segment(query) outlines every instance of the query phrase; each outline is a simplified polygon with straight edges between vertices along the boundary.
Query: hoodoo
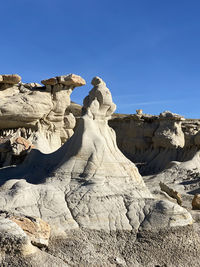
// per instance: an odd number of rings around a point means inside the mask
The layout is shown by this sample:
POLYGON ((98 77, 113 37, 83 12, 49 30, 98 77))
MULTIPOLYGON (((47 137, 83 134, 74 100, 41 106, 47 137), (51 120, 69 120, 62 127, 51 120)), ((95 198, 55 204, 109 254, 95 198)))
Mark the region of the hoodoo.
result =
MULTIPOLYGON (((99 238, 105 238, 105 244, 109 244, 114 236, 123 235, 128 235, 131 240, 130 249, 134 249, 136 254, 124 255, 124 259, 132 261, 139 264, 135 257, 142 252, 137 249, 136 238, 148 232, 152 234, 160 231, 164 243, 168 232, 173 233, 173 229, 188 227, 192 222, 192 217, 186 209, 168 200, 166 196, 161 199, 153 197, 134 163, 127 159, 117 147, 115 131, 107 124, 116 107, 112 100, 111 94, 104 81, 98 77, 92 79, 93 88, 83 102, 82 115, 77 121, 74 133, 60 148, 51 153, 44 153, 33 147, 21 165, 0 168, 0 175, 1 186, 0 195, 0 209, 3 215, 0 219, 5 225, 5 220, 10 223, 12 227, 11 238, 13 249, 17 246, 17 242, 21 244, 20 251, 22 256, 26 257, 23 251, 28 250, 27 255, 39 253, 34 247, 46 246, 50 243, 48 251, 56 256, 60 254, 52 247, 55 241, 56 247, 61 241, 67 244, 72 241, 74 249, 71 255, 71 246, 67 256, 62 256, 63 260, 69 263, 69 257, 75 257, 76 264, 88 264, 92 266, 97 266, 97 261, 103 257, 103 261, 107 267, 114 259, 109 260, 113 252, 109 248, 107 257, 104 252, 97 253, 96 245, 100 246, 99 238), (78 259, 81 253, 75 244, 77 239, 85 245, 91 256, 87 258, 85 253, 81 254, 82 259, 78 259), (30 238, 27 234, 27 227, 33 227, 30 238), (21 242, 22 236, 26 236, 25 243, 21 242), (40 230, 44 226, 44 232, 40 234, 40 230), (96 255, 95 261, 92 255, 96 255)), ((73 81, 76 86, 80 85, 80 78, 75 83, 74 76, 67 77, 61 78, 54 78, 43 82, 47 87, 49 93, 53 89, 53 101, 58 100, 57 96, 62 88, 55 89, 56 83, 63 81, 68 84, 73 81)), ((64 122, 55 123, 52 110, 47 117, 51 120, 56 129, 56 125, 60 126, 64 122)), ((53 107, 53 110, 59 110, 59 100, 53 107)), ((175 236, 173 241, 176 248, 179 239, 175 236)), ((120 237, 119 242, 127 242, 125 237, 120 237)), ((55 259, 52 259, 56 266, 60 266, 55 259)), ((117 254, 123 249, 120 244, 117 254)), ((141 266, 147 260, 140 260, 141 266)), ((45 254, 44 261, 50 258, 45 254)), ((42 265, 44 259, 40 258, 42 265)), ((2 235, 7 230, 3 229, 2 235)), ((64 112, 62 107, 62 114, 62 119, 64 112)), ((116 259, 121 262, 122 258, 116 259)), ((39 136, 41 131, 37 131, 39 136)), ((40 89, 39 94, 43 93, 40 89)), ((2 248, 6 249, 4 244, 2 248)))
POLYGON ((148 189, 145 185, 142 178, 134 164, 121 153, 116 144, 115 131, 108 126, 108 120, 115 109, 110 92, 105 83, 100 78, 96 77, 92 80, 93 88, 84 100, 83 111, 83 116, 80 118, 74 134, 60 149, 53 153, 46 155, 36 151, 31 151, 29 155, 22 165, 15 167, 5 168, 0 171, 0 177, 4 178, 8 176, 9 180, 3 187, 6 188, 0 196, 2 200, 0 205, 2 209, 17 210, 31 216, 35 214, 50 223, 54 229, 56 217, 56 227, 66 230, 72 228, 77 227, 109 231, 114 230, 133 230, 138 231, 139 228, 148 229, 157 229, 170 226, 186 225, 192 222, 191 216, 186 210, 179 206, 168 201, 154 199, 148 189), (10 197, 9 191, 12 190, 12 200, 10 197), (11 180, 11 178, 24 179, 22 180, 11 180), (24 197, 27 201, 24 205, 24 197), (47 203, 51 203, 49 208, 47 203))

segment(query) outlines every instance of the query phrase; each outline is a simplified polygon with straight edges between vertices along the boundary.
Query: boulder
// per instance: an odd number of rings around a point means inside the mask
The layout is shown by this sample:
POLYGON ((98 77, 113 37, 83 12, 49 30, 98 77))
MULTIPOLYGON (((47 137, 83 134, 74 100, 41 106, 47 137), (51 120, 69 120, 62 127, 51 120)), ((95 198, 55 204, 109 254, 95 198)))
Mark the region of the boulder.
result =
POLYGON ((194 198, 193 196, 192 204, 192 208, 195 209, 199 210, 200 208, 200 194, 195 194, 194 198))
POLYGON ((61 76, 58 77, 58 82, 64 85, 70 86, 74 86, 76 87, 81 86, 86 84, 85 80, 79 76, 78 75, 70 74, 69 75, 65 75, 61 76))
POLYGON ((67 86, 72 86, 76 87, 81 86, 86 84, 85 80, 79 76, 74 74, 67 74, 69 75, 64 75, 51 78, 44 80, 41 81, 42 84, 47 85, 52 85, 61 84, 67 86))
POLYGON ((49 224, 43 221, 42 219, 38 218, 21 216, 14 215, 16 216, 11 216, 10 219, 11 220, 21 227, 24 232, 28 235, 30 239, 32 244, 39 247, 47 247, 50 235, 50 228, 49 224))
POLYGON ((159 184, 162 191, 166 192, 169 196, 177 200, 177 202, 181 207, 182 203, 182 199, 181 194, 172 188, 171 188, 164 183, 160 182, 159 184))
POLYGON ((21 255, 26 256, 37 252, 37 249, 31 243, 29 238, 25 232, 24 232, 20 226, 19 226, 13 221, 7 218, 0 218, 0 251, 8 253, 14 253, 12 252, 23 254, 21 255))
POLYGON ((11 74, 7 75, 0 75, 0 83, 9 84, 17 84, 21 81, 21 77, 17 74, 11 74))
POLYGON ((15 137, 10 139, 10 144, 12 152, 12 156, 13 155, 19 156, 21 153, 29 151, 33 148, 34 148, 34 146, 29 140, 24 138, 20 136, 15 138, 15 137))

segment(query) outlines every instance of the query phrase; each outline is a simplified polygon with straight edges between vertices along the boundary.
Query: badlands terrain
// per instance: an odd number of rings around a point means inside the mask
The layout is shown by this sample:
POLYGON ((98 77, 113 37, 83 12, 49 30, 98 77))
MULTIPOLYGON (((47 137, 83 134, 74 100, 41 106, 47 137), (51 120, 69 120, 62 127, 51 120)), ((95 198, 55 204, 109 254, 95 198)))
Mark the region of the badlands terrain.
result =
POLYGON ((102 79, 98 77, 92 78, 92 89, 85 98, 82 106, 70 101, 70 95, 76 87, 85 86, 85 80, 78 75, 72 74, 49 78, 38 83, 22 83, 20 75, 0 75, 0 266, 97 266, 172 267, 199 266, 200 258, 200 194, 200 120, 187 119, 169 111, 164 111, 158 116, 143 114, 141 109, 130 115, 114 113, 117 107, 112 100, 111 93, 102 79))

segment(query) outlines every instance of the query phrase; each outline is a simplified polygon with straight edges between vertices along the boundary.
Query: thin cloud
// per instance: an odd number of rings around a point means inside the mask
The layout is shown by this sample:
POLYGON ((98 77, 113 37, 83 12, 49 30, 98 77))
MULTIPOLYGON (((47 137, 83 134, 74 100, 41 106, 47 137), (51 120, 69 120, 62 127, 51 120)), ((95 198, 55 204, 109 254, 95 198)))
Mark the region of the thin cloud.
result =
POLYGON ((117 95, 113 95, 112 93, 112 97, 115 98, 129 98, 134 97, 132 98, 137 97, 143 97, 146 95, 142 94, 129 94, 117 95))
POLYGON ((155 101, 139 102, 133 103, 120 105, 119 103, 118 106, 122 107, 126 107, 139 106, 150 105, 165 104, 173 103, 182 102, 182 100, 159 100, 160 101, 155 101))

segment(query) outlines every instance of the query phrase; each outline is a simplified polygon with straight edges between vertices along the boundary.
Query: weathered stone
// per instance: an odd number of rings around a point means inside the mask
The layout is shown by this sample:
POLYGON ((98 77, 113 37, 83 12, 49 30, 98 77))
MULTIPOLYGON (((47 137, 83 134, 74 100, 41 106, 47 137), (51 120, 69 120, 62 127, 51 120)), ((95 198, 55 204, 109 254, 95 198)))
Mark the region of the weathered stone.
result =
POLYGON ((21 81, 21 77, 17 74, 11 74, 7 75, 0 75, 0 83, 11 84, 17 84, 21 81))
POLYGON ((57 77, 53 77, 55 78, 51 78, 44 80, 42 80, 41 83, 45 85, 55 85, 59 82, 58 81, 57 77))
MULTIPOLYGON (((52 240, 55 238, 56 250, 54 254, 64 261, 56 265, 53 257, 46 261, 52 252, 51 242, 48 248, 48 254, 36 248, 39 252, 34 255, 36 264, 32 265, 30 261, 26 266, 66 266, 67 264, 77 266, 98 266, 98 261, 102 263, 102 258, 107 257, 104 266, 126 265, 135 266, 143 256, 148 258, 146 263, 137 266, 147 266, 150 258, 153 266, 163 265, 164 261, 152 260, 152 256, 162 249, 163 240, 167 243, 173 244, 168 236, 172 233, 173 237, 180 230, 177 235, 178 245, 169 249, 174 257, 174 251, 178 251, 183 243, 182 236, 188 237, 183 230, 191 228, 192 218, 187 210, 171 202, 154 197, 145 184, 135 165, 124 156, 117 147, 115 133, 108 125, 108 121, 111 117, 116 107, 112 100, 112 96, 104 81, 96 76, 92 81, 93 87, 84 101, 82 117, 78 119, 74 135, 72 135, 75 119, 66 110, 70 102, 69 96, 73 88, 73 84, 65 87, 63 84, 49 85, 48 90, 32 89, 24 93, 18 93, 17 88, 11 96, 15 109, 6 109, 10 102, 0 102, 0 127, 2 116, 5 122, 4 126, 13 123, 13 117, 22 123, 19 128, 20 136, 31 141, 34 145, 40 143, 37 147, 44 147, 44 153, 35 149, 31 150, 24 162, 20 165, 0 169, 0 181, 2 185, 0 189, 0 211, 19 214, 12 216, 16 227, 22 227, 21 232, 31 247, 27 254, 33 249, 31 243, 40 246, 45 246, 49 236, 48 226, 29 217, 37 217, 47 222, 51 227, 52 240), (53 143, 57 142, 56 135, 63 139, 67 136, 72 136, 63 146, 53 153, 46 154, 46 141, 53 143), (134 257, 136 249, 141 250, 134 260, 127 261, 126 255, 134 257), (152 253, 147 254, 146 250, 154 248, 152 253), (64 237, 63 241, 57 240, 58 236, 64 237), (17 101, 19 105, 23 103, 23 107, 18 108, 17 101), (64 118, 68 129, 64 128, 64 118), (111 243, 107 243, 110 237, 112 239, 111 243), (145 232, 150 239, 146 239, 145 232), (14 110, 19 114, 15 116, 14 110), (36 111, 34 105, 38 105, 36 111), (27 116, 23 116, 28 110, 27 116), (176 226, 173 230, 169 228, 176 226)), ((144 139, 147 148, 155 149, 152 144, 152 138, 162 119, 141 114, 142 116, 135 115, 131 118, 135 121, 131 125, 139 152, 143 147, 144 139), (153 121, 153 125, 145 125, 147 121, 153 121)), ((6 257, 10 255, 8 247, 19 242, 17 237, 9 239, 6 257)), ((4 138, 17 131, 9 128, 0 132, 4 138)), ((175 149, 175 145, 173 148, 158 147, 157 151, 175 149)), ((25 148, 29 147, 20 138, 18 143, 25 148)), ((126 132, 122 126, 124 136, 126 132)), ((188 241, 189 247, 192 243, 188 241)), ((6 243, 0 242, 2 246, 6 243)), ((162 255, 166 254, 165 250, 162 255)))
POLYGON ((200 131, 200 120, 193 120, 185 119, 181 116, 168 111, 163 113, 159 116, 147 114, 138 115, 136 114, 131 115, 119 114, 114 114, 108 124, 116 131, 117 143, 121 151, 133 161, 137 163, 140 171, 144 175, 154 174, 165 169, 171 161, 186 161, 192 159, 196 152, 197 147, 194 146, 198 143, 198 131, 200 131))
POLYGON ((18 216, 14 216, 10 217, 10 221, 11 220, 21 227, 24 232, 28 235, 33 245, 35 245, 39 247, 48 246, 48 243, 50 235, 50 228, 49 224, 39 218, 28 217, 18 216))
POLYGON ((181 207, 182 203, 182 199, 181 194, 172 188, 171 188, 165 184, 161 182, 159 184, 162 191, 166 192, 169 196, 177 200, 177 202, 181 207))
POLYGON ((15 155, 19 155, 24 151, 28 151, 28 150, 30 151, 33 147, 34 149, 34 145, 28 140, 20 136, 16 138, 11 138, 10 141, 10 145, 12 150, 12 154, 15 155))
POLYGON ((82 86, 86 84, 85 80, 79 76, 74 74, 68 74, 70 75, 65 75, 57 77, 58 78, 58 82, 64 85, 78 87, 78 86, 82 86))
POLYGON ((174 113, 173 113, 170 111, 165 111, 161 113, 160 112, 159 118, 162 119, 167 119, 171 120, 182 121, 186 119, 182 116, 178 114, 174 113))
MULTIPOLYGON (((30 84, 22 84, 18 87, 12 86, 4 91, 0 91, 2 94, 0 98, 0 129, 5 129, 6 133, 2 133, 2 135, 10 135, 9 131, 25 128, 25 134, 20 130, 20 136, 30 141, 34 146, 36 148, 45 153, 49 153, 54 151, 60 147, 63 143, 63 140, 67 140, 69 135, 67 133, 63 138, 63 129, 67 131, 67 126, 64 126, 65 121, 65 113, 66 109, 70 104, 70 95, 75 86, 75 82, 72 87, 58 83, 54 85, 46 85, 50 86, 49 90, 40 90, 39 85, 34 83, 30 84)), ((75 120, 71 114, 70 120, 74 120, 70 126, 69 131, 73 133, 73 128, 75 124, 75 120)), ((71 77, 74 79, 83 79, 77 75, 67 75, 63 77, 71 77)), ((10 162, 8 159, 6 165, 10 162)), ((13 137, 13 133, 11 133, 11 137, 13 137)), ((20 144, 22 149, 24 147, 20 144)), ((17 144, 18 148, 19 144, 17 144)), ((1 130, 0 135, 1 136, 1 130)))
POLYGON ((29 238, 25 232, 24 232, 20 226, 19 226, 13 221, 7 218, 0 218, 0 249, 7 252, 12 253, 10 252, 20 253, 25 256, 32 254, 37 252, 37 249, 31 243, 29 238))
POLYGON ((0 169, 0 177, 4 177, 4 180, 13 178, 18 179, 26 177, 26 181, 22 180, 14 181, 13 184, 6 182, 3 187, 5 189, 0 194, 0 208, 3 209, 17 210, 31 216, 38 216, 48 222, 52 226, 52 232, 79 228, 88 229, 103 230, 107 232, 118 230, 150 230, 168 227, 188 225, 193 222, 191 216, 185 209, 171 202, 155 199, 151 194, 146 186, 135 165, 130 161, 121 153, 116 144, 115 133, 108 125, 108 121, 116 107, 112 100, 111 94, 105 83, 99 77, 95 77, 92 81, 94 85, 88 96, 84 99, 83 116, 80 118, 74 134, 59 150, 51 154, 47 155, 34 151, 30 152, 27 160, 28 164, 25 163, 15 168, 0 169), (9 193, 12 189, 12 201, 10 201, 9 193), (26 199, 26 205, 24 205, 24 199, 26 199))
POLYGON ((184 119, 183 117, 168 111, 162 112, 159 117, 160 123, 159 128, 155 131, 154 136, 152 139, 155 147, 173 148, 184 147, 185 141, 184 134, 181 127, 181 123, 180 122, 184 119))
POLYGON ((68 75, 64 75, 51 78, 46 80, 42 80, 41 83, 45 85, 51 85, 62 84, 66 86, 70 86, 75 87, 81 86, 86 84, 85 80, 79 76, 74 74, 70 74, 68 75))
POLYGON ((195 195, 192 201, 192 208, 194 209, 198 209, 199 211, 200 207, 200 194, 195 194, 195 195))

